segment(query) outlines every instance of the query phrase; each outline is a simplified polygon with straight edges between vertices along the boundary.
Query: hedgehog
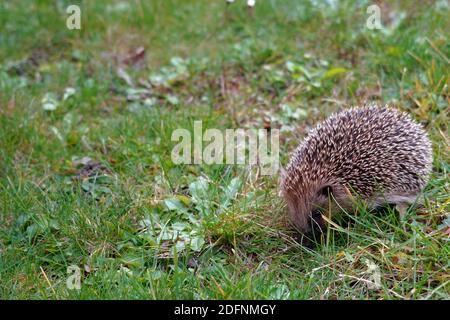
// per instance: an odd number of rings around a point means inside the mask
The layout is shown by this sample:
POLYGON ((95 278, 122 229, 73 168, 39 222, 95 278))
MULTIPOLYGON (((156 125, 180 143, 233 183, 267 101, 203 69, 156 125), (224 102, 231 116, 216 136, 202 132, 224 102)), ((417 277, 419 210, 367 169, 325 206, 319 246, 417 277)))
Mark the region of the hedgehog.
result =
POLYGON ((427 182, 432 168, 432 149, 430 140, 422 127, 407 114, 387 106, 368 105, 363 107, 354 107, 334 114, 311 130, 303 142, 295 149, 285 169, 282 169, 280 191, 286 203, 290 218, 295 228, 307 238, 322 233, 325 227, 324 218, 337 211, 355 212, 355 199, 362 199, 369 209, 377 208, 385 204, 391 204, 404 207, 416 202, 427 182))

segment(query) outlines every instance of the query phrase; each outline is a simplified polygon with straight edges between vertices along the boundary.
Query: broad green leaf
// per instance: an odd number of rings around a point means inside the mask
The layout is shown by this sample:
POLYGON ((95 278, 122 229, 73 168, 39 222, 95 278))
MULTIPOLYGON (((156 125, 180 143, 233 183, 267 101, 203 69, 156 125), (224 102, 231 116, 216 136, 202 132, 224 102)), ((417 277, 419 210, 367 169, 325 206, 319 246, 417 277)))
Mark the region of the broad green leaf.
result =
POLYGON ((205 243, 205 241, 203 237, 201 236, 195 236, 191 239, 190 246, 192 250, 197 252, 200 251, 205 243))
POLYGON ((222 200, 221 206, 221 210, 227 209, 233 199, 234 200, 238 192, 241 185, 241 181, 239 178, 235 177, 236 178, 233 178, 228 186, 224 188, 224 196, 222 200))
POLYGON ((205 178, 201 177, 199 179, 193 182, 189 185, 189 190, 192 196, 193 201, 197 203, 200 203, 208 197, 208 193, 209 186, 208 182, 205 178))
POLYGON ((333 78, 337 76, 345 73, 349 71, 348 70, 344 68, 340 67, 335 67, 337 68, 332 68, 330 69, 326 72, 325 73, 323 77, 326 79, 331 78, 333 78))
POLYGON ((176 198, 180 200, 185 206, 189 206, 191 202, 191 199, 189 197, 182 195, 177 195, 176 198))
POLYGON ((186 209, 182 202, 179 199, 175 198, 169 198, 164 200, 164 203, 168 210, 170 210, 177 211, 182 213, 186 212, 186 209))

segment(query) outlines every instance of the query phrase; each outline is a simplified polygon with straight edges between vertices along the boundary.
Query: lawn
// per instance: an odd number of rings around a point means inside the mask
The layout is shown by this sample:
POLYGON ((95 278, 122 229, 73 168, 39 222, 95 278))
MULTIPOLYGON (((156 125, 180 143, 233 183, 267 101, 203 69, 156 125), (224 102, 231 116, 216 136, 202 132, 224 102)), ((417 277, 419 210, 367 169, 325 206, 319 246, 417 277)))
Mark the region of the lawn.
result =
POLYGON ((101 1, 27 0, 0 2, 0 299, 450 299, 450 218, 449 93, 450 77, 449 6, 447 1, 378 1, 383 29, 367 28, 369 1, 259 0, 253 10, 247 10, 244 0, 227 6, 222 0, 101 1), (203 120, 203 129, 253 128, 280 129, 280 165, 286 165, 289 156, 311 127, 334 111, 368 102, 387 104, 407 112, 424 125, 432 141, 434 156, 432 177, 424 192, 425 204, 410 209, 402 220, 394 208, 386 208, 380 214, 361 207, 357 214, 336 216, 315 249, 301 247, 287 217, 286 208, 278 193, 278 175, 264 176, 257 169, 242 165, 176 165, 172 160, 172 132, 180 127, 193 131, 194 121, 203 120), (81 9, 81 30, 66 28, 66 7, 77 3, 81 9), (80 289, 70 287, 76 276, 80 276, 80 289))

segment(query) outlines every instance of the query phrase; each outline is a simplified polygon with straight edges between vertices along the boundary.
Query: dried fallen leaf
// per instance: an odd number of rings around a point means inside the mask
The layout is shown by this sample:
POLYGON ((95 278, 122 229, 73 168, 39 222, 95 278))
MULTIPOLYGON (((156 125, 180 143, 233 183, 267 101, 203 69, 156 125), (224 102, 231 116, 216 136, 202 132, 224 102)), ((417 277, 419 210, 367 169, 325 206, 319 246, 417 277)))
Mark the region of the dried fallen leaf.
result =
POLYGON ((132 65, 136 64, 141 61, 145 58, 145 52, 146 52, 144 47, 138 47, 136 50, 124 59, 123 58, 123 63, 130 65, 132 65))
POLYGON ((450 227, 446 227, 448 228, 444 229, 443 234, 449 236, 450 238, 450 227))

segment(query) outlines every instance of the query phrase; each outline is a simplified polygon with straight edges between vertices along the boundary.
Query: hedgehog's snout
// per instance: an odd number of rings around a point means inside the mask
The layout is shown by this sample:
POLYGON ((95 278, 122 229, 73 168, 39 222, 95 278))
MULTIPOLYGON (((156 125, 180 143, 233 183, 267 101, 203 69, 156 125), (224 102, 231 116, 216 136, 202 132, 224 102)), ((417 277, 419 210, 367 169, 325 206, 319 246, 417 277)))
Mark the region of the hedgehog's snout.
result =
POLYGON ((311 212, 310 219, 311 220, 315 222, 319 222, 322 218, 322 214, 321 210, 317 209, 315 209, 311 212))
POLYGON ((319 236, 323 233, 325 226, 325 225, 324 221, 322 217, 322 211, 319 209, 313 209, 311 213, 309 219, 310 228, 313 238, 317 238, 315 239, 318 240, 317 237, 321 238, 319 236))
POLYGON ((324 226, 325 228, 324 222, 322 216, 322 211, 319 209, 313 209, 308 217, 308 226, 307 231, 303 232, 299 234, 299 240, 302 245, 308 248, 313 249, 316 247, 317 243, 320 243, 321 237, 324 231, 324 226))

